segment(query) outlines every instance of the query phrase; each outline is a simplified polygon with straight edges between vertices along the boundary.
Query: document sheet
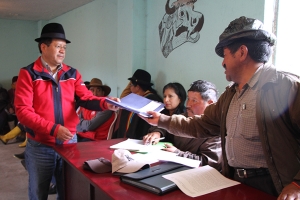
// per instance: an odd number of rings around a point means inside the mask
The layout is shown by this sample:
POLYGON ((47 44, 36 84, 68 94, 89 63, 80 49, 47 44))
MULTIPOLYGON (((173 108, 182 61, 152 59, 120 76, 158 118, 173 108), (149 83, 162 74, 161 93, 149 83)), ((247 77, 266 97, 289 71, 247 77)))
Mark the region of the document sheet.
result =
POLYGON ((152 116, 148 114, 147 111, 154 111, 159 112, 163 110, 164 109, 164 105, 163 103, 148 99, 142 96, 132 93, 120 99, 121 102, 117 102, 108 98, 106 98, 106 101, 109 103, 119 107, 138 114, 145 117, 150 117, 152 116))
MULTIPOLYGON (((121 142, 114 145, 110 146, 110 148, 115 149, 126 149, 130 151, 134 151, 138 153, 146 153, 139 157, 146 159, 165 161, 173 162, 185 165, 185 166, 194 167, 199 167, 200 163, 200 161, 182 157, 176 156, 176 154, 174 153, 160 150, 164 148, 164 142, 159 142, 158 144, 154 145, 145 145, 143 144, 143 140, 132 139, 128 139, 126 140, 121 142)), ((171 144, 171 143, 166 142, 166 143, 171 144)))
POLYGON ((175 173, 166 175, 163 175, 163 177, 169 180, 174 182, 182 192, 191 197, 195 197, 199 196, 219 190, 225 188, 240 184, 239 182, 231 180, 225 177, 219 172, 215 169, 207 165, 202 167, 196 168, 175 173))

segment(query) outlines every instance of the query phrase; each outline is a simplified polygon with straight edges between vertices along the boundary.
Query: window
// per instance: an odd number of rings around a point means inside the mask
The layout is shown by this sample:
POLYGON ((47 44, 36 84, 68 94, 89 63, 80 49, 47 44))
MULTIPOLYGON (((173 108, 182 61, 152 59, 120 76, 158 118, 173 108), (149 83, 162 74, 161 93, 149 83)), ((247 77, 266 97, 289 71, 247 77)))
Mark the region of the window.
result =
POLYGON ((300 1, 292 0, 280 0, 279 3, 278 8, 277 35, 277 39, 275 55, 274 63, 277 69, 284 71, 290 72, 295 74, 300 75, 300 51, 297 49, 300 48, 300 33, 299 29, 300 23, 300 16, 299 11, 300 1))

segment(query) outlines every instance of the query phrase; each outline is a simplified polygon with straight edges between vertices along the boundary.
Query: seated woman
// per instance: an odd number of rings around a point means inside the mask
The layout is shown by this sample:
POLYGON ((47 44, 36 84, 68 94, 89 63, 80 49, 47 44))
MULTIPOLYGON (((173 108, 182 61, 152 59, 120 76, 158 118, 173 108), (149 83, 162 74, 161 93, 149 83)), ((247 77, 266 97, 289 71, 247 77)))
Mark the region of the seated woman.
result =
MULTIPOLYGON (((150 127, 150 125, 142 119, 136 114, 126 110, 120 108, 114 131, 112 138, 122 138, 141 139, 147 134, 150 127)), ((152 87, 151 79, 151 75, 146 71, 141 69, 137 69, 131 78, 128 78, 130 81, 129 85, 126 87, 121 96, 121 98, 131 93, 135 93, 136 94, 152 100, 162 102, 161 98, 159 97, 157 93, 152 87)))
MULTIPOLYGON (((143 138, 144 142, 146 143, 154 141, 154 144, 158 142, 157 138, 164 137, 166 138, 163 141, 171 142, 174 146, 168 145, 170 144, 165 144, 166 148, 164 150, 176 153, 179 156, 185 157, 201 161, 199 166, 208 165, 221 171, 221 142, 220 137, 200 138, 186 138, 172 135, 164 130, 156 127, 152 127, 149 131, 150 133, 143 138)), ((214 84, 206 81, 199 80, 192 83, 190 88, 188 91, 188 99, 186 105, 186 111, 183 115, 190 117, 192 117, 195 115, 201 115, 209 104, 215 103, 217 100, 217 90, 214 84)), ((183 104, 183 91, 173 86, 173 96, 178 97, 176 98, 170 99, 174 101, 179 98, 183 104)), ((173 103, 168 103, 167 99, 168 91, 166 88, 170 88, 169 84, 164 87, 164 103, 167 105, 173 103)), ((166 106, 166 110, 171 110, 169 111, 164 111, 164 113, 169 115, 178 113, 171 111, 175 108, 166 106)), ((178 103, 178 108, 180 105, 178 103)))

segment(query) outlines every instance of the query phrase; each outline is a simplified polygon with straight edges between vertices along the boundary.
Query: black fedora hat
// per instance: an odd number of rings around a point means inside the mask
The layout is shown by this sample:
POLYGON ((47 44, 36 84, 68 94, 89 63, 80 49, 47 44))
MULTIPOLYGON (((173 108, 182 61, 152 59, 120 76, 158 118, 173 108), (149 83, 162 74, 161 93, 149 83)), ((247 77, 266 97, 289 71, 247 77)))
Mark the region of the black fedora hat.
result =
POLYGON ((134 73, 132 77, 127 79, 130 80, 135 83, 143 85, 152 86, 153 84, 151 82, 151 75, 146 71, 141 69, 137 69, 134 73))
POLYGON ((48 23, 43 27, 40 38, 36 38, 35 40, 36 42, 40 42, 40 40, 49 38, 54 39, 61 39, 66 41, 66 43, 71 43, 70 41, 66 39, 64 30, 62 25, 58 23, 48 23))

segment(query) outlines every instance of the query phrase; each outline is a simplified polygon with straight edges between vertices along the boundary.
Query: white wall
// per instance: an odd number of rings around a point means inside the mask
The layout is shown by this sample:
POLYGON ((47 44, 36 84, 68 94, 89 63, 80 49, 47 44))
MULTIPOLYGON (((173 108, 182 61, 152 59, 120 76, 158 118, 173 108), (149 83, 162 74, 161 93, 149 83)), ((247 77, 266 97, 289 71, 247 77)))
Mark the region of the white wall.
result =
POLYGON ((62 24, 65 30, 66 38, 72 42, 67 47, 65 63, 79 70, 82 75, 84 81, 89 81, 93 78, 96 77, 101 79, 103 83, 109 85, 112 89, 112 95, 116 95, 116 90, 117 84, 115 75, 117 70, 117 54, 118 42, 117 38, 118 32, 118 17, 117 13, 118 5, 118 0, 96 0, 81 7, 51 20, 50 22, 57 22, 62 24))
POLYGON ((219 36, 229 24, 233 20, 242 16, 257 18, 263 21, 264 19, 264 1, 262 0, 242 1, 233 0, 197 1, 194 5, 194 10, 200 12, 204 15, 204 25, 200 33, 200 40, 196 43, 186 43, 172 51, 166 59, 161 53, 160 48, 158 30, 158 26, 165 12, 165 6, 166 0, 152 0, 147 2, 147 70, 153 75, 158 91, 161 92, 164 85, 169 82, 178 81, 187 89, 189 88, 191 82, 202 79, 215 83, 220 93, 223 92, 228 83, 225 78, 224 71, 221 65, 222 59, 215 54, 215 46, 217 45, 219 36))
POLYGON ((1 46, 0 51, 0 62, 1 60, 0 69, 0 82, 4 88, 9 89, 11 86, 11 81, 12 77, 18 75, 19 69, 28 65, 32 63, 36 58, 38 51, 37 45, 34 41, 37 35, 36 34, 37 31, 36 22, 27 21, 13 20, 0 19, 0 42, 1 46))
MULTIPOLYGON (((121 92, 128 82, 128 79, 138 67, 151 72, 154 86, 160 94, 164 85, 169 82, 178 81, 187 89, 192 81, 202 79, 210 81, 216 84, 221 93, 228 83, 225 79, 224 71, 221 65, 222 59, 216 55, 214 49, 218 41, 219 36, 232 20, 243 15, 264 21, 265 5, 265 0, 238 1, 234 0, 196 1, 194 10, 204 13, 204 25, 200 33, 200 39, 196 44, 186 43, 175 49, 166 59, 161 53, 159 41, 158 26, 165 12, 165 6, 166 0, 96 0, 49 21, 61 23, 65 27, 66 36, 71 42, 67 48, 65 63, 79 69, 85 81, 97 77, 112 88, 111 96, 119 96, 121 92)), ((39 54, 35 38, 39 37, 42 28, 47 21, 32 22, 22 21, 1 23, 6 20, 0 20, 1 31, 0 36, 1 46, 7 37, 6 49, 2 48, 0 56, 2 63, 0 77, 0 82, 5 82, 18 72, 19 68, 35 60, 39 54), (9 70, 6 68, 13 64, 9 70)))

